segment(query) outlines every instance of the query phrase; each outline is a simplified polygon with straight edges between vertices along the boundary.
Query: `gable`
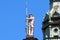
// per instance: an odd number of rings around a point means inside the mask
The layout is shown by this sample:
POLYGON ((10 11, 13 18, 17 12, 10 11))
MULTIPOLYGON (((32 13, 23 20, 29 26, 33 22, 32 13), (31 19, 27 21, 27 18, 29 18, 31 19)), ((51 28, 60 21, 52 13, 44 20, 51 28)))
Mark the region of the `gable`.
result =
POLYGON ((56 15, 60 15, 59 13, 55 11, 53 14, 53 16, 56 15))
POLYGON ((60 10, 54 10, 53 7, 50 11, 49 10, 47 14, 51 17, 54 15, 60 15, 60 10))

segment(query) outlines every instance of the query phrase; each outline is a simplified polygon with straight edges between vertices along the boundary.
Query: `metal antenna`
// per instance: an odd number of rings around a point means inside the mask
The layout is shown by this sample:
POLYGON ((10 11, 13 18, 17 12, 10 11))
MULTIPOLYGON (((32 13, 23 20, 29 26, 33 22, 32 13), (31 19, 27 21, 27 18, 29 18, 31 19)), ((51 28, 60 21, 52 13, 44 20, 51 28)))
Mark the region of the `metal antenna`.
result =
MULTIPOLYGON (((28 2, 26 0, 26 17, 28 17, 28 2)), ((28 23, 25 24, 28 25, 28 23)))
POLYGON ((28 14, 28 2, 26 0, 26 17, 28 14))

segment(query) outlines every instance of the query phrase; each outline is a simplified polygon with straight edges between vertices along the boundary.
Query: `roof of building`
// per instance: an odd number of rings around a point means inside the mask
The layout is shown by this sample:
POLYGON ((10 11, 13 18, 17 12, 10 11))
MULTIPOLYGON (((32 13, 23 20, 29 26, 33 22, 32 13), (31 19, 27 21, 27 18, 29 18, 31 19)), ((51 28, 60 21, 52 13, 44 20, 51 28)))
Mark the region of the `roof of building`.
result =
POLYGON ((56 17, 60 18, 60 13, 56 11, 53 12, 53 10, 51 15, 50 12, 51 10, 47 12, 44 18, 43 25, 42 29, 43 28, 47 28, 45 27, 48 26, 49 22, 48 24, 49 21, 49 18, 52 17, 56 17), (47 26, 46 24, 47 22, 47 26))

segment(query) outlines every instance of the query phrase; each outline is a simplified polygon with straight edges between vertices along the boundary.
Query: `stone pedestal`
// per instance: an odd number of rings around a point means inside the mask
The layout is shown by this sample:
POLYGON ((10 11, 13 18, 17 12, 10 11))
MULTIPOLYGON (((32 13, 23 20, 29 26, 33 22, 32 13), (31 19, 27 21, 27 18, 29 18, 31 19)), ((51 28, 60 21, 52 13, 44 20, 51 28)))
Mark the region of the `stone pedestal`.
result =
POLYGON ((37 38, 31 37, 28 37, 25 39, 22 40, 39 40, 37 38))

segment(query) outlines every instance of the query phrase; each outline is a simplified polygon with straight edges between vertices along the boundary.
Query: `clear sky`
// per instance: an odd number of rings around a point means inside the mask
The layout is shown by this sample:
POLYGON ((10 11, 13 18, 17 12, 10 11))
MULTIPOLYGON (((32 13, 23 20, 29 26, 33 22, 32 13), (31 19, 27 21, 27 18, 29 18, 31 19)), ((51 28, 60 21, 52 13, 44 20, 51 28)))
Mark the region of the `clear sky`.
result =
MULTIPOLYGON (((21 40, 26 37, 26 33, 25 30, 26 24, 25 20, 26 16, 26 9, 25 11, 26 6, 25 3, 26 5, 26 0, 0 0, 0 40, 21 40)), ((31 13, 34 15, 35 19, 35 24, 34 28, 35 26, 34 31, 34 36, 40 40, 44 39, 43 38, 42 33, 42 28, 41 30, 42 26, 42 22, 43 18, 44 17, 46 13, 49 8, 49 0, 27 0, 28 2, 28 7, 29 11, 28 9, 28 14, 31 13)))

